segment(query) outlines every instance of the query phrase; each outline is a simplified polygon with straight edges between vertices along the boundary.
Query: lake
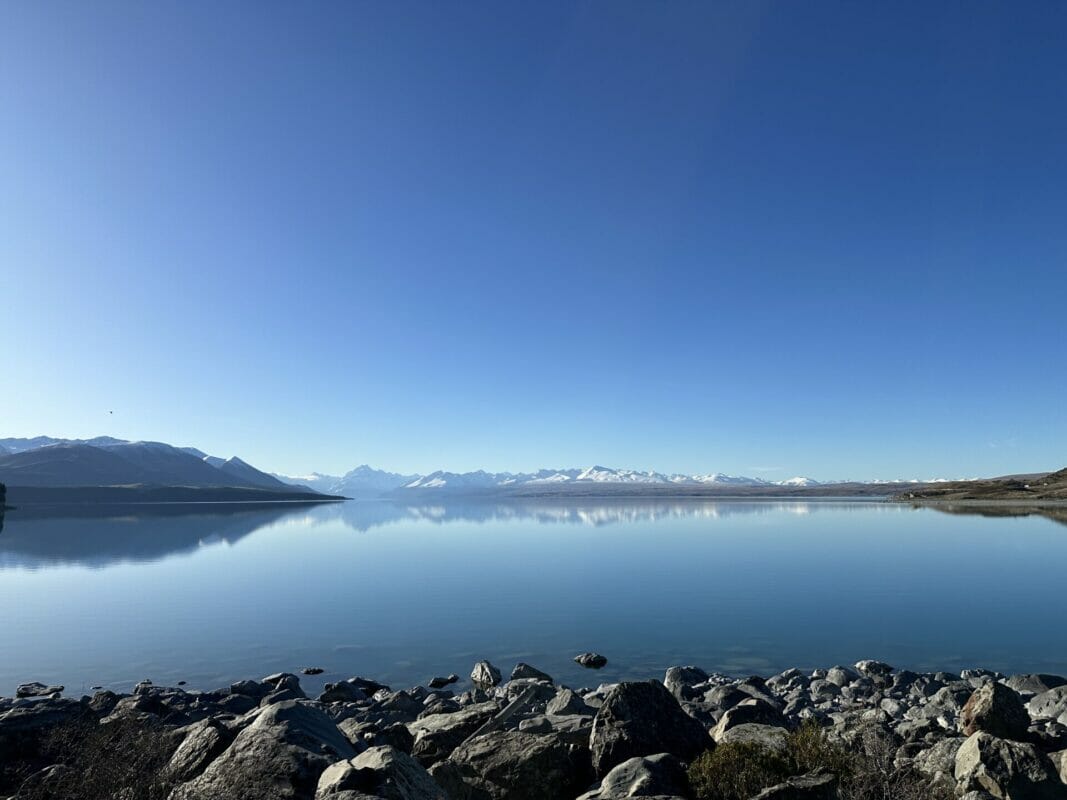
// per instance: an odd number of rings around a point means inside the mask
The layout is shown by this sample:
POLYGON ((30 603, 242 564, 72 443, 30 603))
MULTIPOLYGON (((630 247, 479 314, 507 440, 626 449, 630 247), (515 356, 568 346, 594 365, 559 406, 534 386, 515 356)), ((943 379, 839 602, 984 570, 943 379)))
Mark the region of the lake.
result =
POLYGON ((128 691, 140 678, 210 690, 242 678, 318 665, 326 674, 301 680, 310 692, 328 680, 360 674, 403 687, 454 671, 466 678, 474 661, 487 657, 506 672, 521 659, 572 685, 657 676, 670 664, 692 664, 733 674, 768 674, 793 665, 806 669, 876 657, 903 669, 956 671, 963 667, 1067 674, 1067 526, 1046 517, 985 517, 871 502, 552 502, 415 505, 355 501, 317 506, 170 506, 62 511, 27 508, 7 513, 0 543, 0 694, 11 694, 19 681, 62 683, 74 695, 97 685, 128 691), (604 653, 610 664, 596 674, 580 669, 570 658, 586 649, 604 653))

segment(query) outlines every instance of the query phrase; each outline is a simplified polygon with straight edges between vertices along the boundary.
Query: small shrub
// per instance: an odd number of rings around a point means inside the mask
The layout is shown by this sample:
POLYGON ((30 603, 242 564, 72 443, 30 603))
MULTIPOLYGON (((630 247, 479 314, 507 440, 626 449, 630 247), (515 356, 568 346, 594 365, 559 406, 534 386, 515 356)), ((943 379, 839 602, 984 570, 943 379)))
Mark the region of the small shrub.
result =
POLYGON ((773 750, 754 743, 725 743, 701 755, 689 768, 689 780, 694 795, 701 800, 745 800, 757 794, 764 788, 777 784, 793 773, 789 762, 783 755, 773 750))
POLYGON ((94 718, 61 724, 51 731, 42 742, 42 754, 51 764, 62 764, 65 768, 46 781, 19 793, 20 800, 143 800, 165 800, 173 787, 165 776, 164 769, 176 748, 176 742, 162 725, 147 723, 133 719, 121 719, 101 725, 94 718))
POLYGON ((690 783, 696 800, 749 800, 764 789, 782 782, 790 777, 813 772, 827 772, 839 777, 839 800, 953 800, 952 787, 930 785, 928 777, 909 767, 899 768, 894 765, 896 746, 887 733, 871 727, 862 731, 855 752, 829 741, 815 722, 809 721, 787 736, 784 749, 779 751, 754 743, 725 743, 705 753, 693 762, 688 770, 690 783))

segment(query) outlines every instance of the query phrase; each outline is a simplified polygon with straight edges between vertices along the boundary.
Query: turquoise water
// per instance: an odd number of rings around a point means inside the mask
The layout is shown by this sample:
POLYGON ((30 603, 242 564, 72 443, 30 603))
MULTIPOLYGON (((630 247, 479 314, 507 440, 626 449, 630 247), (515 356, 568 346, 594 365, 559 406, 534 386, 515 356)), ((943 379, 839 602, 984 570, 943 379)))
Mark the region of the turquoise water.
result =
POLYGON ((208 689, 242 678, 318 665, 326 674, 302 680, 309 690, 336 677, 361 674, 404 686, 454 671, 465 677, 474 661, 486 657, 505 670, 522 659, 573 685, 655 675, 671 664, 692 663, 713 671, 768 674, 788 666, 812 667, 875 657, 903 668, 956 670, 966 666, 1067 673, 1067 527, 1049 519, 960 516, 875 502, 670 502, 548 503, 402 506, 372 503, 263 508, 208 506, 98 509, 92 517, 24 509, 8 513, 0 542, 0 694, 27 680, 64 683, 72 693, 97 685, 126 689, 141 678, 208 689), (585 649, 604 653, 610 664, 597 674, 584 671, 569 660, 585 649))

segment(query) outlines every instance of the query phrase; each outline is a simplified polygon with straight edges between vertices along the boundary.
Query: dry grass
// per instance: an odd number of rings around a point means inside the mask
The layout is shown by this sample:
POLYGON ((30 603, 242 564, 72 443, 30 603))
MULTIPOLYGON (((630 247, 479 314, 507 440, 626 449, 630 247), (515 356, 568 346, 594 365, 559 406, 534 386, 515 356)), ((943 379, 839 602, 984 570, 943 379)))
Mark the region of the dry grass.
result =
POLYGON ((926 776, 912 769, 901 769, 894 766, 895 745, 887 736, 873 728, 863 730, 856 751, 851 751, 829 741, 816 723, 808 722, 787 736, 785 749, 778 751, 753 743, 725 743, 703 754, 689 768, 690 783, 696 800, 748 800, 764 789, 782 782, 788 777, 813 772, 828 772, 838 777, 840 800, 952 800, 953 795, 950 787, 931 786, 926 776))

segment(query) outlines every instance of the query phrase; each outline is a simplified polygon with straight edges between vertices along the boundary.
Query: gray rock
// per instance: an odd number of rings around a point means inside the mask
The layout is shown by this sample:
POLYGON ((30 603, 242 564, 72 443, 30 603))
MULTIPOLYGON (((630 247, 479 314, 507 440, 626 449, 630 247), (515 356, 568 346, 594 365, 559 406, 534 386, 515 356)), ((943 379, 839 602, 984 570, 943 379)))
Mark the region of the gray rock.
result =
POLYGON ((519 662, 512 671, 510 677, 511 680, 526 679, 533 679, 552 683, 553 679, 546 673, 530 665, 523 662, 519 662))
POLYGON ((233 739, 232 733, 217 721, 209 718, 192 724, 183 730, 183 739, 166 767, 167 776, 176 782, 187 782, 202 774, 209 764, 226 749, 233 739))
POLYGON ((595 713, 594 709, 587 704, 583 698, 570 689, 564 688, 558 690, 555 696, 546 705, 546 714, 558 716, 573 715, 591 715, 595 713))
POLYGON ((1067 712, 1067 685, 1062 685, 1032 697, 1027 704, 1027 709, 1031 717, 1036 720, 1043 719, 1055 719, 1067 712))
POLYGON ((1022 695, 1030 695, 1041 694, 1050 690, 1067 684, 1067 678, 1059 676, 1043 674, 1018 674, 1010 676, 1003 681, 1005 685, 1022 695))
POLYGON ((56 686, 43 684, 38 682, 32 682, 19 685, 16 689, 16 698, 45 697, 60 693, 66 688, 61 685, 56 686))
POLYGON ((932 746, 917 753, 913 761, 913 767, 933 779, 948 778, 954 781, 956 755, 965 738, 960 737, 945 737, 932 746))
POLYGON ((704 670, 694 666, 675 666, 667 669, 663 682, 666 688, 679 700, 690 700, 701 694, 694 689, 695 686, 708 680, 709 676, 704 670))
POLYGON ((364 690, 356 684, 348 681, 333 683, 325 683, 323 692, 316 699, 321 703, 337 703, 358 702, 367 700, 368 696, 364 690))
POLYGON ((457 712, 445 714, 435 714, 420 718, 407 726, 414 738, 412 754, 424 767, 449 757, 453 750, 499 712, 499 707, 493 701, 468 706, 457 712))
POLYGON ((753 723, 743 723, 730 728, 723 732, 718 740, 719 743, 748 743, 760 745, 766 749, 781 751, 785 749, 787 745, 788 730, 782 727, 753 723))
POLYGON ((291 700, 270 705, 258 711, 254 721, 240 732, 230 746, 212 762, 200 776, 178 787, 172 792, 170 800, 262 800, 267 797, 276 800, 311 800, 320 775, 332 762, 355 755, 353 748, 330 718, 318 707, 307 701, 291 700))
POLYGON ((985 791, 1002 800, 1067 800, 1067 789, 1053 769, 1052 762, 1032 745, 1001 739, 984 732, 978 732, 969 737, 957 751, 954 771, 959 795, 969 791, 985 791))
POLYGON ((788 722, 780 711, 763 701, 754 698, 750 698, 733 707, 724 713, 717 724, 711 731, 712 738, 716 741, 721 741, 724 734, 732 728, 739 725, 752 723, 780 727, 788 727, 788 722))
POLYGON ((602 778, 613 767, 630 758, 668 752, 688 762, 714 745, 702 724, 685 713, 674 696, 658 681, 620 683, 609 693, 595 716, 590 741, 593 767, 596 774, 602 778))
POLYGON ((573 661, 586 668, 595 669, 599 669, 607 664, 607 658, 595 652, 586 652, 574 657, 573 661))
POLYGON ((451 674, 446 677, 433 677, 428 683, 429 686, 436 689, 444 687, 457 682, 460 678, 455 674, 451 674))
POLYGON ((1025 739, 1030 722, 1029 716, 1019 696, 1014 690, 1003 684, 990 681, 977 688, 960 711, 960 727, 965 736, 969 736, 979 731, 983 731, 998 737, 1015 740, 1025 739))
POLYGON ((612 768, 595 788, 580 796, 577 800, 622 800, 630 797, 683 796, 688 794, 688 783, 685 764, 669 753, 660 753, 651 756, 631 758, 612 768))
POLYGON ((860 676, 855 671, 850 668, 842 666, 835 666, 826 671, 825 680, 839 687, 844 687, 860 676))
POLYGON ((516 731, 495 731, 475 737, 455 750, 449 758, 450 769, 435 770, 434 774, 442 783, 453 800, 488 798, 495 800, 555 800, 574 796, 588 785, 590 777, 587 751, 566 745, 553 736, 545 736, 516 731))
POLYGON ((809 774, 791 778, 784 782, 764 790, 751 800, 837 800, 837 780, 835 776, 828 774, 809 774))
POLYGON ((893 672, 893 668, 888 664, 874 660, 861 660, 854 665, 855 669, 861 674, 872 679, 882 679, 889 678, 893 672))
POLYGON ((470 677, 473 683, 483 689, 494 686, 499 685, 501 681, 501 674, 499 670, 488 661, 484 660, 476 663, 471 673, 470 677))
POLYGON ((448 800, 447 796, 421 764, 409 755, 389 746, 379 746, 370 749, 351 759, 331 764, 320 776, 314 800, 332 799, 337 800, 354 793, 386 800, 448 800))

